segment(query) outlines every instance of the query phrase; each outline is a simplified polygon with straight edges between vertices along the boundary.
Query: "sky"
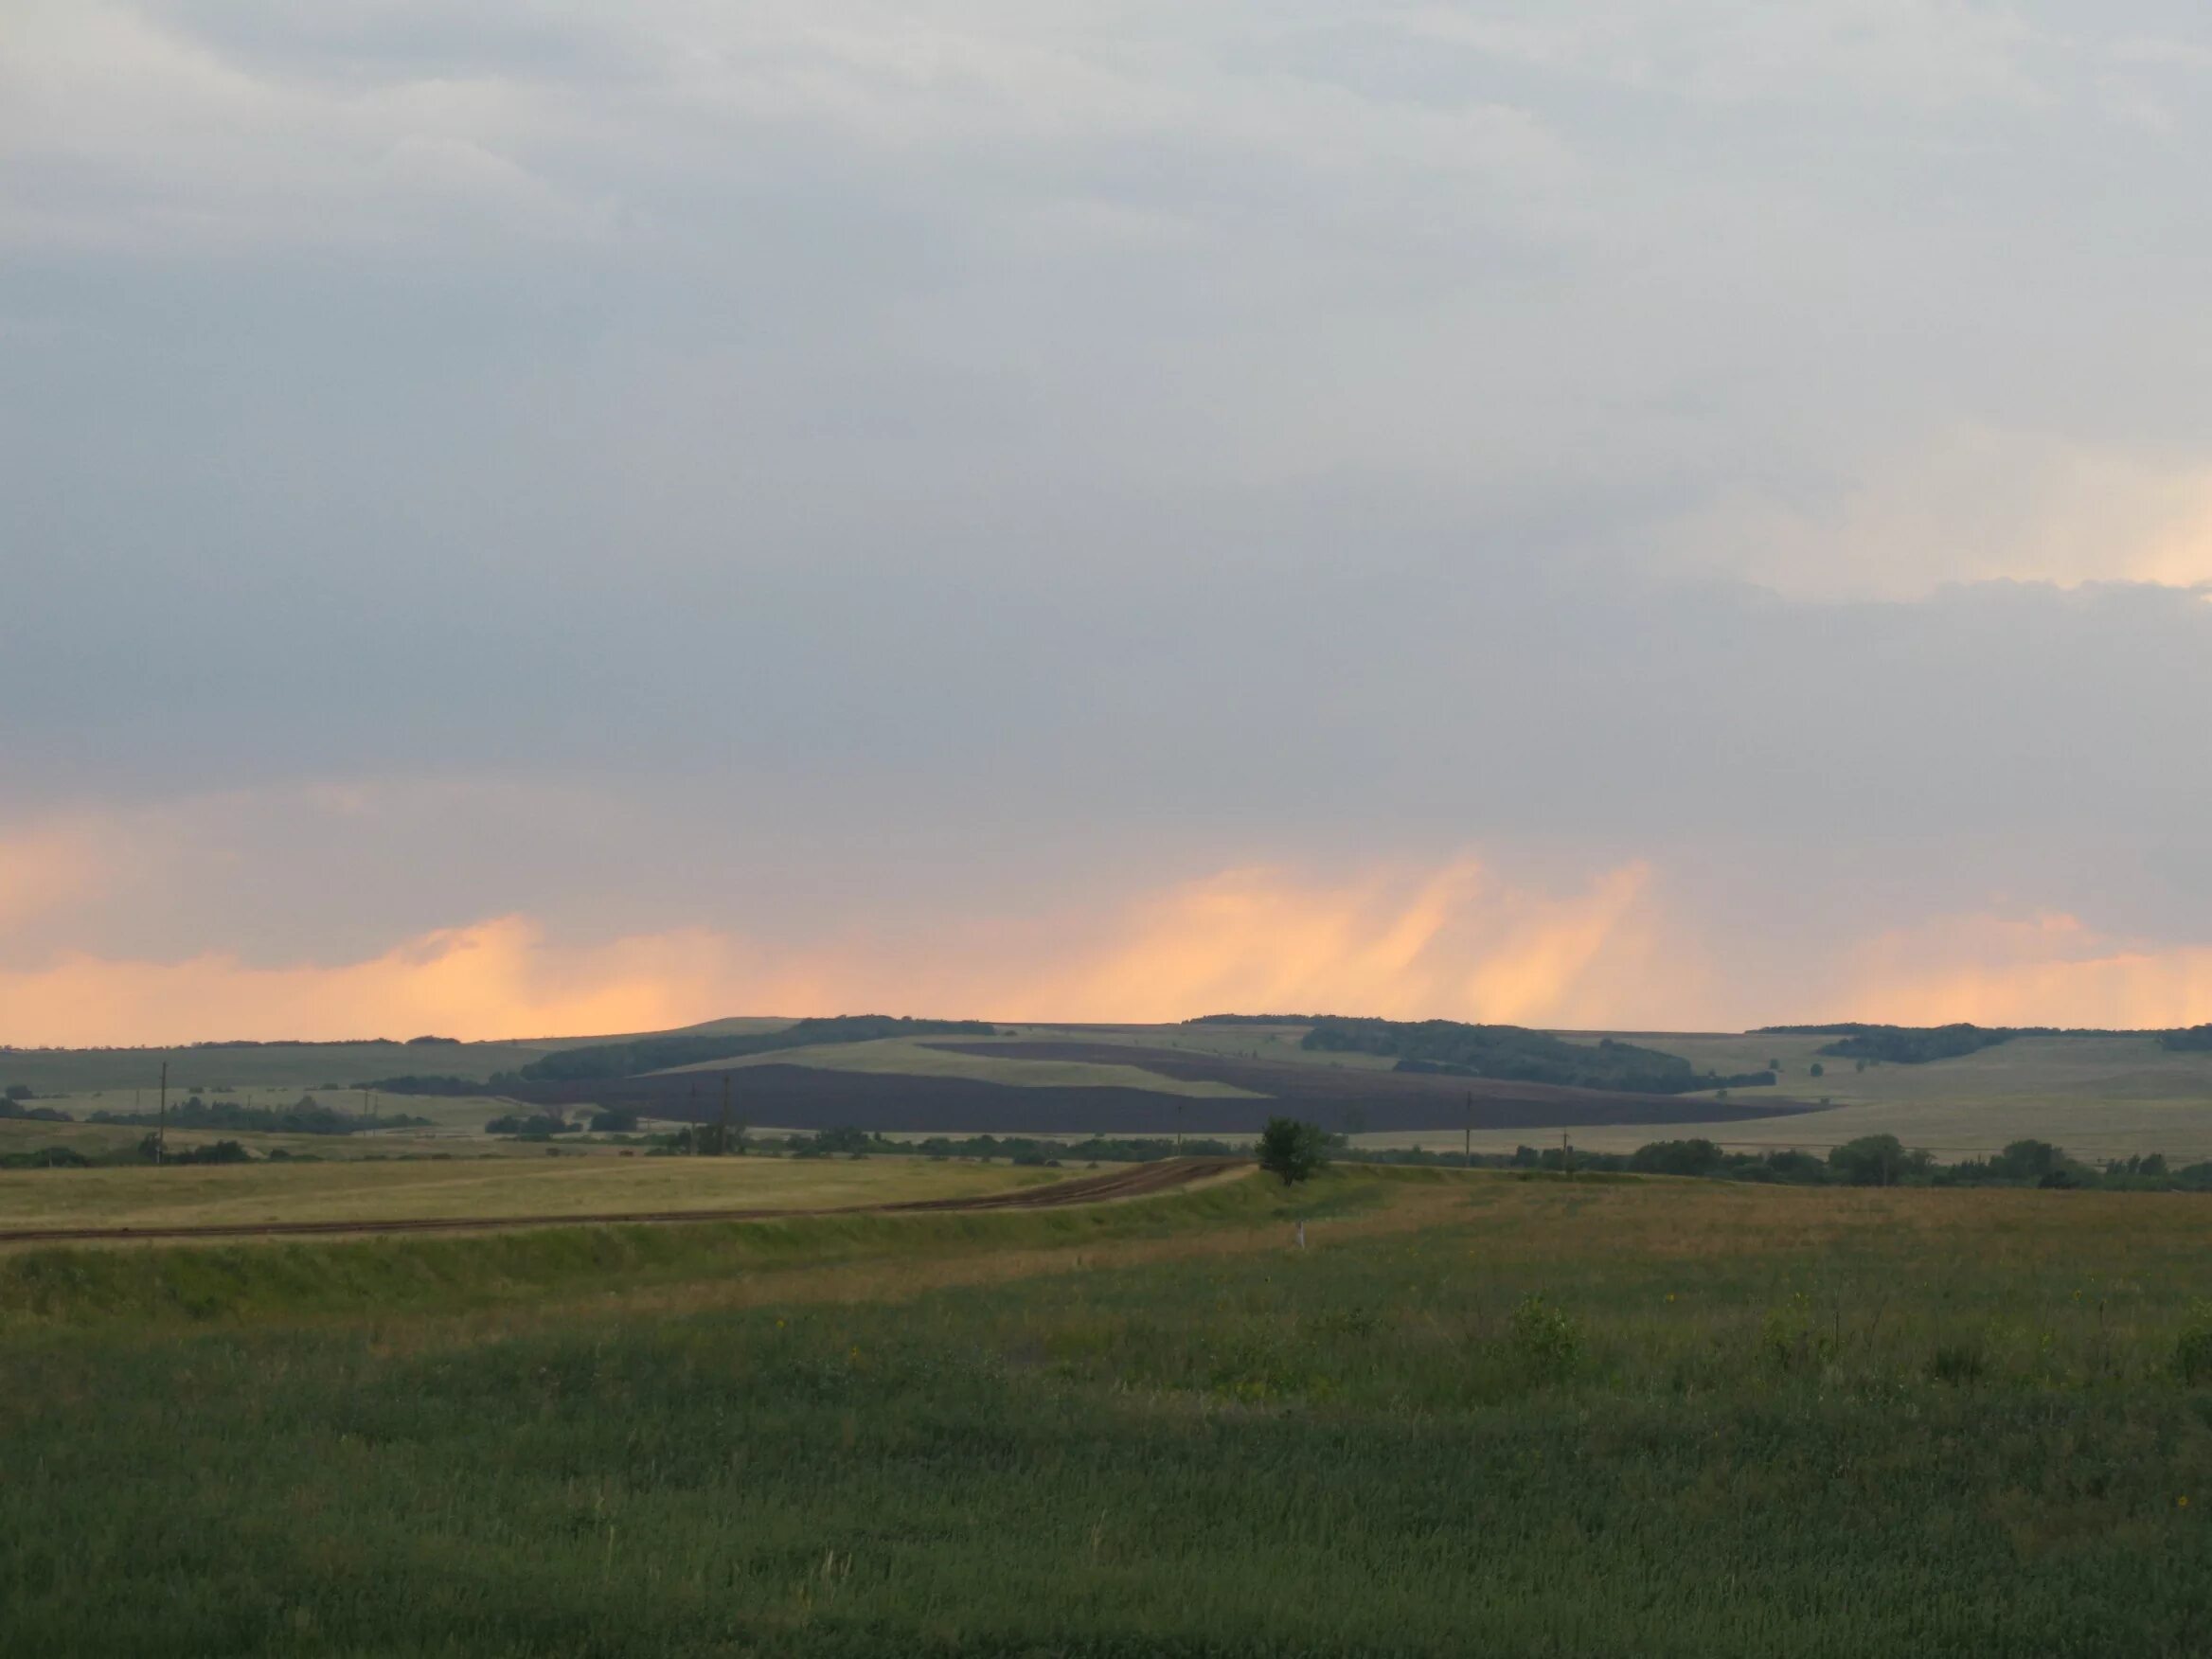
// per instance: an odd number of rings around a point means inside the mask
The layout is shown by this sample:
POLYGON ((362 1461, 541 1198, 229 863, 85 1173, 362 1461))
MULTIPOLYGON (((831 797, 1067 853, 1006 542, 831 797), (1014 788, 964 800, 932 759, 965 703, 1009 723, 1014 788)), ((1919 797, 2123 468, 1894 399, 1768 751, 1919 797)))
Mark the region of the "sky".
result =
POLYGON ((0 1044, 630 1030, 748 1012, 1120 1020, 1315 1010, 1632 1030, 1844 1019, 2164 1026, 2212 1015, 2212 18, 2200 4, 1669 0, 1405 6, 1330 0, 549 3, 0 0, 0 1044))

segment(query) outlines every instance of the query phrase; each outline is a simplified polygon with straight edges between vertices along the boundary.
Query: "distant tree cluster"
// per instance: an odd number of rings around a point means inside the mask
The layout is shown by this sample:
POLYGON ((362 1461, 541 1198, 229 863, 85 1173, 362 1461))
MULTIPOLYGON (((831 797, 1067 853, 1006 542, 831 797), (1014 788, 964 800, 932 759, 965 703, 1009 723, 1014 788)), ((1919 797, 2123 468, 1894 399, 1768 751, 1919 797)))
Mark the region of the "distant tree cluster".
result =
POLYGON ((147 1127, 166 1126, 181 1130, 219 1130, 254 1133, 345 1135, 379 1129, 430 1127, 431 1119, 402 1115, 368 1117, 326 1107, 310 1095, 303 1095, 291 1106, 255 1107, 221 1100, 210 1102, 195 1094, 169 1110, 165 1120, 160 1113, 142 1110, 128 1112, 96 1111, 90 1115, 90 1122, 147 1127))
POLYGON ((2212 1050, 2212 1024, 2160 1031, 2129 1031, 2106 1028, 2064 1028, 2048 1026, 1982 1027, 1968 1022, 1922 1028, 1852 1021, 1819 1025, 1760 1026, 1757 1033, 1831 1037, 1837 1039, 1817 1050, 1825 1056, 1854 1059, 1860 1062, 1916 1064, 1957 1058, 2025 1037, 2117 1038, 2122 1037, 2154 1037, 2161 1046, 2175 1051, 2212 1050))
POLYGON ((0 1119, 66 1122, 74 1120, 70 1114, 58 1108, 34 1106, 27 1104, 36 1097, 30 1086, 16 1082, 0 1091, 0 1119))
POLYGON ((548 1109, 533 1114, 511 1114, 491 1119, 485 1126, 486 1133, 527 1139, 548 1139, 558 1135, 578 1133, 581 1126, 571 1122, 558 1110, 548 1109))
POLYGON ((1659 1174, 1799 1185, 1970 1186, 1997 1186, 2127 1190, 2212 1191, 2212 1160, 2172 1169, 2165 1156, 2153 1153, 2115 1160, 2097 1168, 2070 1158, 2057 1146, 2038 1140, 2016 1140, 1991 1158, 1943 1165, 1925 1151, 1908 1150, 1892 1134, 1859 1137, 1821 1155, 1795 1150, 1754 1153, 1725 1151, 1706 1138, 1653 1142, 1626 1154, 1521 1147, 1510 1154, 1473 1154, 1405 1150, 1338 1150, 1336 1156, 1350 1162, 1603 1173, 1659 1174))
POLYGON ((1606 1038, 1596 1044, 1576 1043, 1519 1026, 1475 1025, 1441 1020, 1417 1022, 1326 1017, 1315 1019, 1300 1044, 1308 1050, 1361 1053, 1396 1058, 1398 1070, 1639 1093, 1674 1094, 1727 1087, 1770 1085, 1776 1080, 1773 1070, 1732 1075, 1701 1074, 1683 1058, 1606 1038))

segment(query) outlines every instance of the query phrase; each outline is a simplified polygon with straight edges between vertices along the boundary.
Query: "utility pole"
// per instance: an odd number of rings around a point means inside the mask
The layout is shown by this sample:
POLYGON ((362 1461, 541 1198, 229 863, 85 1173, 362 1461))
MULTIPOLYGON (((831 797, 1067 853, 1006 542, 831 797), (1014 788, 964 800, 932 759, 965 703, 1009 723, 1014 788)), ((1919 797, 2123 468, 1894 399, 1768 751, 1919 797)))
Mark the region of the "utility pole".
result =
POLYGON ((1574 1170, 1571 1144, 1567 1131, 1562 1131, 1561 1136, 1562 1150, 1562 1168, 1565 1175, 1571 1180, 1574 1170))
POLYGON ((699 1155, 703 1126, 698 1120, 697 1095, 697 1081, 694 1078, 687 1086, 687 1134, 689 1140, 688 1151, 690 1155, 699 1155))
POLYGON ((1472 1168, 1472 1123, 1473 1113, 1473 1098, 1472 1090, 1468 1090, 1465 1099, 1465 1115, 1463 1147, 1463 1168, 1472 1168))
POLYGON ((166 1163, 166 1106, 168 1061, 161 1061, 155 1158, 157 1167, 166 1163))
POLYGON ((722 1074, 722 1098, 720 1155, 726 1156, 730 1154, 730 1109, 731 1080, 730 1074, 726 1071, 722 1074))

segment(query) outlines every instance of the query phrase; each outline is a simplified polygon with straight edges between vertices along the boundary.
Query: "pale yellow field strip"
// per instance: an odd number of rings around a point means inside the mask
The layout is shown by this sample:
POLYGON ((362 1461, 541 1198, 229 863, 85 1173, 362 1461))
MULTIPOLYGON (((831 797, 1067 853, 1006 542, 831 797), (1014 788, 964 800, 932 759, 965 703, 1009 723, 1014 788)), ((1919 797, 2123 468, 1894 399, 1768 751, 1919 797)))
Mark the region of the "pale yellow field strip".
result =
MULTIPOLYGON (((673 1069, 669 1075, 780 1063, 861 1074, 892 1074, 958 1079, 1020 1087, 1123 1087, 1192 1097, 1253 1097, 1253 1092, 1216 1082, 1182 1080, 1129 1065, 989 1057, 948 1052, 929 1045, 929 1040, 901 1039, 775 1051, 735 1061, 713 1061, 673 1069)), ((990 1040, 954 1037, 943 1041, 980 1044, 990 1040)))

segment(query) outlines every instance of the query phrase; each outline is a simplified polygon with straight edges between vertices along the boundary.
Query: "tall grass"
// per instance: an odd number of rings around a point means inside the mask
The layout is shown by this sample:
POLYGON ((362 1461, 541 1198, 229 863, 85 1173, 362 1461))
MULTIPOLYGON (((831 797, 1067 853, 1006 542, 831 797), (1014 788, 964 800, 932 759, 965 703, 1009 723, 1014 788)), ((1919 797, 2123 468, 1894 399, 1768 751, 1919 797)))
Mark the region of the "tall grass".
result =
MULTIPOLYGON (((1385 1183, 1360 1176, 1288 1200, 1258 1183, 1115 1211, 672 1230, 679 1253, 757 1240, 746 1272, 836 1248, 997 1250, 1141 1227, 1184 1258, 867 1303, 789 1302, 670 1315, 633 1301, 489 1335, 473 1321, 330 1320, 315 1293, 218 1327, 45 1324, 0 1347, 0 1650, 30 1653, 673 1654, 2193 1654, 2212 1637, 2212 1402, 2203 1223, 2192 1211, 2052 1193, 1934 1215, 1896 1202, 1681 1186, 1385 1183), (1304 1205, 1313 1248, 1204 1254, 1208 1230, 1289 1214, 1304 1205), (1437 1224, 1393 1234, 1355 1205, 1381 1191, 1437 1224)), ((478 1240, 346 1246, 440 1258, 478 1240)))

